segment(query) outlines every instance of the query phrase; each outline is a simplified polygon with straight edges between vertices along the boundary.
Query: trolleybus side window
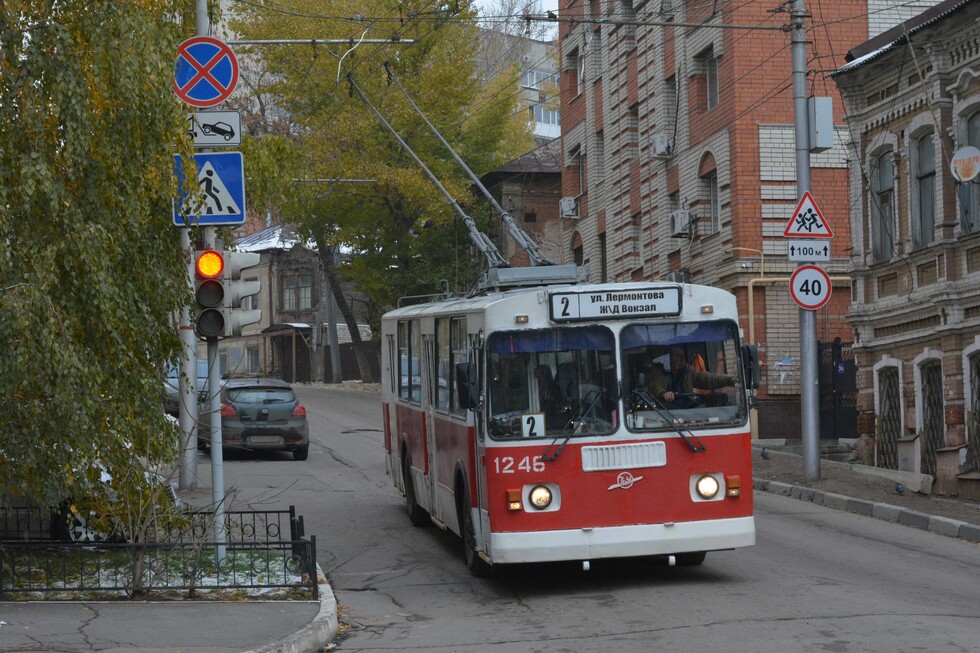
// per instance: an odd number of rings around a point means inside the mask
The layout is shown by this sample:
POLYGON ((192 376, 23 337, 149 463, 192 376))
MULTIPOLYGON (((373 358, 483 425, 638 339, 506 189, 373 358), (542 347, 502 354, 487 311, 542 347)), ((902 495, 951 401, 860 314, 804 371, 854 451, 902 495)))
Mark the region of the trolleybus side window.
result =
POLYGON ((465 411, 460 408, 456 388, 456 381, 454 371, 457 363, 464 363, 468 361, 468 350, 465 318, 455 317, 451 318, 438 318, 435 322, 435 337, 436 357, 433 378, 434 384, 435 408, 442 412, 451 412, 457 415, 464 415, 465 411))
POLYGON ((450 407, 452 374, 449 372, 452 368, 450 334, 450 320, 446 318, 437 318, 435 325, 436 353, 434 381, 435 385, 435 408, 442 412, 448 412, 450 407))
POLYGON ((488 384, 489 388, 488 429, 492 437, 499 438, 612 433, 616 427, 616 378, 614 337, 607 327, 588 327, 494 333, 488 339, 488 384), (543 415, 544 426, 530 431, 522 428, 524 416, 543 415))
POLYGON ((624 395, 627 411, 626 424, 632 430, 673 429, 679 423, 702 427, 726 426, 741 423, 746 419, 747 411, 741 367, 738 354, 737 325, 729 320, 692 324, 639 324, 626 326, 621 333, 624 395))
POLYGON ((399 398, 416 403, 421 403, 421 379, 420 375, 421 337, 420 325, 418 320, 398 322, 399 378, 399 398))

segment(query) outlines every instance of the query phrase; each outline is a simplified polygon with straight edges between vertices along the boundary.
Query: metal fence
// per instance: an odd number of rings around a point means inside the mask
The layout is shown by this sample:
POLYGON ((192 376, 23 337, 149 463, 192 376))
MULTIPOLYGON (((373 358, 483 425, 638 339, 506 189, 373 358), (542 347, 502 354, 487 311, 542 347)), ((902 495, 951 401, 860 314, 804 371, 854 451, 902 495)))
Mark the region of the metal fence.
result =
POLYGON ((284 511, 229 511, 226 515, 225 541, 219 546, 213 537, 214 514, 206 511, 187 512, 168 522, 168 527, 154 530, 146 542, 73 542, 56 539, 55 517, 49 512, 18 508, 0 509, 0 585, 0 597, 15 595, 48 598, 74 598, 111 593, 135 596, 181 592, 192 596, 216 590, 242 590, 247 595, 260 597, 286 591, 290 598, 319 598, 314 536, 305 537, 303 520, 292 507, 284 511))

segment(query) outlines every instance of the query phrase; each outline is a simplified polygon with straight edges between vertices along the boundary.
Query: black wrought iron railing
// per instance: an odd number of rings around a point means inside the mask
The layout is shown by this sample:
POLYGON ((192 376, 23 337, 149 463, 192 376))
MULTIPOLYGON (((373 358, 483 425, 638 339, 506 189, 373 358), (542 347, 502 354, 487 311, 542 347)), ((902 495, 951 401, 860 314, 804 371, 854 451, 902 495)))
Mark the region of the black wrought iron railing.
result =
POLYGON ((144 542, 93 541, 75 542, 59 539, 58 517, 49 512, 18 508, 0 509, 0 597, 53 598, 84 598, 112 593, 135 597, 181 593, 194 599, 219 590, 237 590, 255 598, 318 598, 315 536, 305 537, 303 520, 292 507, 284 511, 230 511, 225 514, 225 540, 220 545, 214 541, 214 514, 206 511, 187 512, 167 521, 167 526, 146 530, 144 542))

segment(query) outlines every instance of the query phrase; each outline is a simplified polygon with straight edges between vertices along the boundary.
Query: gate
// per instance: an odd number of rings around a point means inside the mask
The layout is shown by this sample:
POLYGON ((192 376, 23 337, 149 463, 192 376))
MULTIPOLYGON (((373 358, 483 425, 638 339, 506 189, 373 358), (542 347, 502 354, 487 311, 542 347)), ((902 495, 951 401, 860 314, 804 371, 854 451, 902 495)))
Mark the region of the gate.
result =
POLYGON ((878 375, 879 409, 876 426, 877 466, 892 469, 898 469, 898 464, 897 442, 901 436, 901 406, 898 367, 888 367, 881 370, 878 375))
POLYGON ((856 367, 850 343, 843 343, 838 336, 832 343, 818 343, 818 353, 819 367, 818 372, 820 417, 820 439, 853 439, 857 437, 857 402, 856 367))
POLYGON ((968 426, 968 461, 972 462, 974 469, 980 470, 980 355, 975 355, 970 358, 969 369, 972 395, 969 399, 969 405, 971 409, 971 416, 968 426))
POLYGON ((941 366, 939 362, 930 362, 921 366, 923 419, 923 429, 921 447, 921 472, 936 477, 936 451, 945 446, 943 409, 942 376, 941 366))

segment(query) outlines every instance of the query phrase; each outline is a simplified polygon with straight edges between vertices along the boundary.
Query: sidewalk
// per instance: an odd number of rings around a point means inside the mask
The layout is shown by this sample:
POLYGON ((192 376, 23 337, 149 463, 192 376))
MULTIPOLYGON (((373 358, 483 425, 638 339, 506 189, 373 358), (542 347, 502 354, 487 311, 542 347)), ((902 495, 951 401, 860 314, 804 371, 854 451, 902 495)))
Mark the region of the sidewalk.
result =
POLYGON ((753 444, 753 483, 755 490, 776 493, 840 510, 844 510, 975 542, 980 542, 980 503, 955 497, 935 496, 931 494, 932 476, 820 459, 820 480, 809 482, 804 480, 802 455, 780 451, 782 440, 755 440, 753 444))
POLYGON ((87 653, 97 651, 116 653, 311 653, 322 650, 335 637, 338 627, 337 604, 329 584, 320 582, 320 601, 168 601, 164 602, 98 601, 61 602, 0 602, 0 651, 7 653, 87 653))
MULTIPOLYGON (((0 602, 0 650, 4 653, 87 653, 98 651, 113 653, 314 653, 326 650, 338 631, 338 606, 331 589, 320 571, 320 601, 160 602, 0 602)), ((915 490, 925 490, 932 480, 921 475, 821 460, 821 479, 811 483, 803 482, 802 456, 779 451, 776 441, 753 442, 754 489, 780 494, 832 508, 874 517, 974 542, 980 542, 980 503, 953 498, 935 497, 915 490)))

